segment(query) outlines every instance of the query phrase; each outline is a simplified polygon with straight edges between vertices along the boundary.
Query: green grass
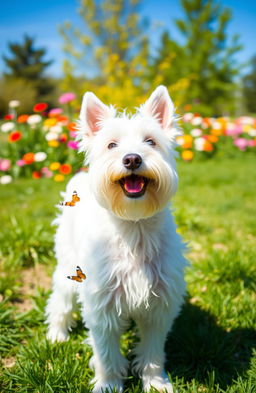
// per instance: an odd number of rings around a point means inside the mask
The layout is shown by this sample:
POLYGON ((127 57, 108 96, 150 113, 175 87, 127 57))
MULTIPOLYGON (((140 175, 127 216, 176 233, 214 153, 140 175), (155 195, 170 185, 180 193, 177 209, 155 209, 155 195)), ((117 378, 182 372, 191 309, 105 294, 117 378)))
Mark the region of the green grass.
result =
MULTIPOLYGON (((188 295, 183 310, 175 323, 166 343, 167 369, 179 393, 251 393, 256 392, 256 352, 254 348, 256 340, 256 266, 255 262, 256 248, 256 209, 255 198, 256 182, 255 159, 251 154, 241 158, 225 159, 179 164, 180 186, 173 203, 174 211, 179 230, 190 246, 189 257, 192 265, 187 269, 188 295)), ((39 287, 35 289, 33 295, 26 295, 22 289, 22 274, 35 266, 42 266, 49 276, 54 269, 53 242, 54 228, 50 225, 55 213, 55 206, 60 199, 59 192, 64 186, 46 178, 38 181, 24 180, 0 188, 1 203, 0 220, 2 224, 0 235, 1 246, 0 257, 2 267, 0 290, 3 299, 0 312, 0 348, 3 361, 1 383, 1 392, 71 392, 90 393, 89 381, 92 375, 88 365, 92 350, 82 342, 86 334, 78 315, 78 326, 67 343, 51 345, 45 340, 44 307, 49 291, 39 287), (21 313, 19 307, 29 296, 35 305, 28 311, 21 313)), ((141 381, 130 374, 126 384, 126 393, 142 393, 141 381)), ((122 348, 126 354, 136 339, 134 331, 129 330, 122 340, 122 348)))

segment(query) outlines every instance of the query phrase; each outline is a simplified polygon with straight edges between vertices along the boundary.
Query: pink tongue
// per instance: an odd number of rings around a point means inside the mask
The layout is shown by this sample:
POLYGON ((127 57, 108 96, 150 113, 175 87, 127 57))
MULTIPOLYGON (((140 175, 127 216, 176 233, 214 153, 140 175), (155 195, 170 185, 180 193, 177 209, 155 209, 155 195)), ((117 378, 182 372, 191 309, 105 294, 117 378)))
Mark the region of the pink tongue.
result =
POLYGON ((125 178, 124 186, 126 191, 130 193, 137 193, 142 191, 144 185, 144 181, 143 177, 139 176, 130 176, 125 178))

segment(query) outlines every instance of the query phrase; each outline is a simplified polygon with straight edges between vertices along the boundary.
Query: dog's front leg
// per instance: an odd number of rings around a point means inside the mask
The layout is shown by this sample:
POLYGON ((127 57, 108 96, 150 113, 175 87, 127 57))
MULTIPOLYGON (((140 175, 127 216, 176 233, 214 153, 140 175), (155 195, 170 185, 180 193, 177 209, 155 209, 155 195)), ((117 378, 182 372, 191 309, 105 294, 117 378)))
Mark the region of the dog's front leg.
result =
POLYGON ((93 350, 93 356, 90 362, 90 366, 95 369, 95 377, 92 382, 96 385, 94 385, 93 393, 101 393, 108 389, 111 391, 115 388, 118 393, 123 392, 123 379, 127 373, 127 361, 121 354, 119 347, 119 342, 122 331, 123 330, 107 326, 99 319, 99 325, 92 327, 90 325, 90 331, 89 342, 92 346, 93 350))
POLYGON ((74 284, 68 280, 67 280, 65 275, 62 274, 61 270, 57 268, 54 274, 53 279, 53 291, 51 295, 48 300, 46 308, 46 314, 47 318, 46 322, 48 326, 47 338, 52 342, 59 342, 66 341, 69 337, 69 330, 75 326, 75 322, 72 317, 72 313, 76 305, 76 296, 74 284), (65 280, 66 279, 66 282, 62 282, 65 280))
POLYGON ((139 330, 140 341, 134 351, 135 353, 135 359, 133 363, 133 367, 135 371, 141 374, 145 392, 149 392, 152 386, 160 392, 169 393, 173 393, 173 389, 168 377, 164 369, 165 356, 164 351, 164 347, 168 331, 170 330, 172 322, 176 315, 172 315, 166 309, 164 310, 159 307, 159 309, 152 312, 153 313, 148 312, 148 315, 141 318, 135 319, 139 330))

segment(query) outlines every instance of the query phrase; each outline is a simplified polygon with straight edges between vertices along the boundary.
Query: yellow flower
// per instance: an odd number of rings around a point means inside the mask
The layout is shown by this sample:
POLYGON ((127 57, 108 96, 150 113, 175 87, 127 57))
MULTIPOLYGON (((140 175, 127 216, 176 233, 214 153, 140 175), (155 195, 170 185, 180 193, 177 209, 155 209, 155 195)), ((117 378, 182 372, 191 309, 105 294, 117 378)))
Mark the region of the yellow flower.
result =
POLYGON ((50 164, 49 169, 53 171, 58 170, 60 167, 60 163, 58 162, 54 162, 50 164))
POLYGON ((57 182, 62 182, 64 180, 64 176, 61 174, 57 174, 54 176, 54 180, 57 182))
POLYGON ((194 155, 192 151, 190 150, 184 150, 181 154, 183 160, 188 161, 192 160, 193 159, 193 155, 194 155))
POLYGON ((59 146, 59 142, 56 140, 50 140, 49 142, 48 140, 48 145, 51 147, 58 147, 59 146))
POLYGON ((43 124, 45 126, 51 128, 49 127, 55 126, 58 120, 55 118, 49 118, 45 120, 43 124))

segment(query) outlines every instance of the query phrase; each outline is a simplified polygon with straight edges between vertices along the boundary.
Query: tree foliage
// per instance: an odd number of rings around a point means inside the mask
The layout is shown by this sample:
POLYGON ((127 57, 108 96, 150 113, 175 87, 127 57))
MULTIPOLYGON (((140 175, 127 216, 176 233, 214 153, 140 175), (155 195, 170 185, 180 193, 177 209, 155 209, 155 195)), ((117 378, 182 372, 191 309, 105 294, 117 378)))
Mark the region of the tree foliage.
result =
POLYGON ((229 22, 231 18, 231 13, 229 9, 221 7, 221 5, 213 0, 181 0, 181 4, 184 12, 184 17, 175 21, 177 27, 183 38, 183 43, 178 43, 166 32, 162 35, 159 53, 153 64, 153 69, 166 63, 163 75, 163 83, 172 84, 176 80, 182 78, 187 78, 189 82, 185 95, 187 103, 191 104, 193 110, 198 110, 204 114, 220 114, 233 109, 234 103, 235 76, 238 75, 239 67, 235 61, 233 55, 242 48, 238 42, 238 36, 234 36, 229 43, 226 31, 229 22))
POLYGON ((36 91, 36 95, 38 99, 42 98, 48 94, 52 91, 53 87, 45 75, 45 71, 52 61, 45 61, 44 58, 46 54, 46 50, 43 48, 35 48, 34 41, 32 37, 25 35, 22 44, 14 43, 9 43, 8 47, 11 55, 10 57, 4 56, 3 57, 7 67, 8 71, 5 75, 8 79, 22 80, 27 82, 34 87, 36 91))
POLYGON ((115 102, 119 105, 136 105, 142 100, 141 96, 146 83, 145 71, 147 66, 149 54, 148 39, 144 32, 146 28, 146 21, 140 20, 139 11, 141 0, 113 0, 107 1, 81 0, 79 12, 85 27, 81 30, 73 27, 70 23, 66 23, 61 27, 60 31, 64 39, 64 50, 66 54, 64 65, 65 79, 63 89, 74 89, 79 93, 92 89, 102 100, 115 102), (84 75, 79 77, 79 73, 84 75), (84 83, 80 83, 83 78, 84 83))
POLYGON ((247 110, 251 113, 255 114, 256 112, 256 54, 251 60, 250 65, 251 63, 251 70, 243 79, 243 90, 244 102, 247 110))

